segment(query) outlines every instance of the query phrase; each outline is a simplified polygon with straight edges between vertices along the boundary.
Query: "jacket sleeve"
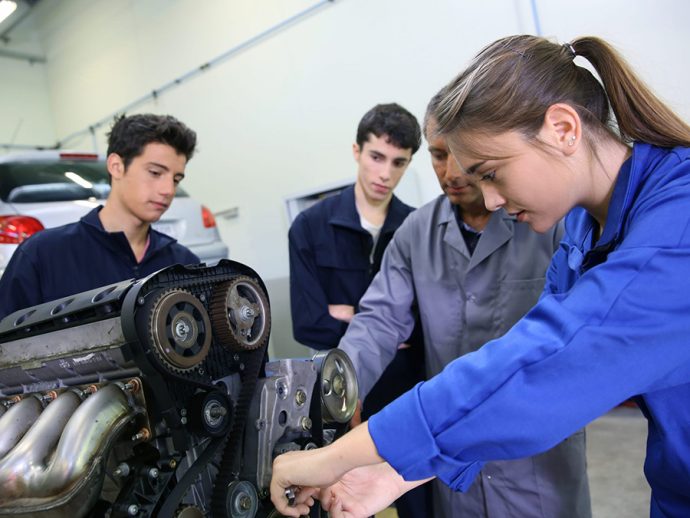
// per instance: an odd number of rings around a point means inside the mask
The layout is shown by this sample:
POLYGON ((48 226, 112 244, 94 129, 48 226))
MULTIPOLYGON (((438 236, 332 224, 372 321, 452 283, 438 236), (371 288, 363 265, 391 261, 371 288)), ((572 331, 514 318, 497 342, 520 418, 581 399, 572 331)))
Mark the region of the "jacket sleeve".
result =
POLYGON ((4 273, 0 279, 0 319, 18 310, 36 305, 44 302, 41 287, 40 273, 32 254, 25 251, 28 241, 24 244, 19 246, 12 256, 4 273))
POLYGON ((408 480, 436 475, 453 488, 462 490, 468 487, 483 461, 524 457, 545 451, 617 404, 634 395, 680 385, 690 380, 690 350, 687 346, 690 308, 690 276, 686 275, 690 257, 690 240, 682 223, 668 225, 682 230, 683 235, 661 246, 648 244, 664 227, 664 218, 656 227, 640 225, 606 261, 588 271, 565 293, 547 295, 503 337, 488 343, 478 351, 453 361, 439 376, 417 386, 369 420, 370 431, 380 454, 408 480), (405 426, 406 434, 399 434, 399 426, 405 426))
POLYGON ((381 268, 360 301, 359 311, 354 317, 340 343, 339 348, 346 352, 353 362, 357 375, 359 386, 360 399, 364 399, 396 354, 398 345, 409 338, 415 326, 415 318, 413 307, 415 296, 410 260, 410 251, 407 224, 403 224, 397 232, 385 251, 381 268))
POLYGON ((308 230, 308 221, 300 214, 293 223, 288 234, 289 246, 291 314, 294 338, 302 344, 315 349, 330 349, 335 347, 347 328, 347 324, 332 317, 328 311, 328 302, 325 291, 319 280, 313 247, 308 230))

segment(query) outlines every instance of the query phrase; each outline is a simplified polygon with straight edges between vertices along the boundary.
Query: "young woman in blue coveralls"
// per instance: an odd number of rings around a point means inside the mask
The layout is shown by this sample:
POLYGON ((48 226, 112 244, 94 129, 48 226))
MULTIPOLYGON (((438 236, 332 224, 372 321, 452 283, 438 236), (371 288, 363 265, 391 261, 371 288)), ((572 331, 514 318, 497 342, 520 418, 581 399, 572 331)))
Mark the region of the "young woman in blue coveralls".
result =
POLYGON ((690 128, 644 86, 612 48, 599 38, 583 37, 563 46, 535 36, 515 36, 499 40, 485 48, 464 72, 448 85, 435 116, 455 158, 466 173, 478 177, 488 209, 504 208, 537 231, 549 228, 566 215, 566 235, 550 266, 545 291, 537 305, 503 337, 450 364, 441 374, 417 386, 338 441, 323 449, 282 455, 275 460, 271 493, 277 509, 288 516, 299 516, 317 496, 334 517, 369 516, 421 480, 437 477, 460 492, 469 486, 484 461, 523 457, 544 451, 621 402, 633 397, 649 421, 645 474, 651 486, 651 517, 690 517, 690 128), (590 62, 601 81, 573 60, 578 56, 590 62), (288 507, 285 489, 297 488, 296 504, 288 507))

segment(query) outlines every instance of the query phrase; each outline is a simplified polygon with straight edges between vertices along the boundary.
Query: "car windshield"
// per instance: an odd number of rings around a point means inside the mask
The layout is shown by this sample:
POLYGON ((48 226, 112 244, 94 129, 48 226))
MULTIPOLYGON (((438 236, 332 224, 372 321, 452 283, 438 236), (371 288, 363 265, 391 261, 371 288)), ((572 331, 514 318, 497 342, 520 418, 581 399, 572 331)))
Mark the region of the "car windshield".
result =
MULTIPOLYGON (((109 178, 104 161, 64 160, 57 160, 53 162, 41 161, 32 161, 8 163, 0 163, 0 199, 5 202, 20 203, 52 202, 95 199, 100 200, 107 198, 110 191, 109 178)), ((176 192, 176 196, 188 196, 179 186, 176 192)))

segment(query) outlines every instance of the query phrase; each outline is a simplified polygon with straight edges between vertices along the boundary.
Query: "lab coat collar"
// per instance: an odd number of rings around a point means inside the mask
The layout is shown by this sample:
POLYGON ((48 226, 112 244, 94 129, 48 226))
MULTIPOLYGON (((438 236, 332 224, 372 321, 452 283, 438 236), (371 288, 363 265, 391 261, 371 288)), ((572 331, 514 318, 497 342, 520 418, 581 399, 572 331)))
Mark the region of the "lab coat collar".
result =
POLYGON ((492 254, 512 237, 515 223, 515 218, 507 214, 503 209, 493 212, 486 226, 482 231, 482 235, 473 254, 470 254, 456 220, 453 206, 447 198, 443 202, 439 219, 439 225, 445 225, 444 242, 449 246, 455 249, 469 261, 468 270, 476 266, 492 254))

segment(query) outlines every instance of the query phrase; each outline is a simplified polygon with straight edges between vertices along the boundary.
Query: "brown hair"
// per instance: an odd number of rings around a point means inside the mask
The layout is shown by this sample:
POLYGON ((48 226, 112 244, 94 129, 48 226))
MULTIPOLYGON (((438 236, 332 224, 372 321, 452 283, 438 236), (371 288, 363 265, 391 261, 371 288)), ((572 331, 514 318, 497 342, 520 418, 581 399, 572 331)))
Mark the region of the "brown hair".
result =
POLYGON ((626 143, 637 140, 663 147, 690 146, 690 127, 650 91, 615 50, 602 39, 594 37, 582 37, 562 46, 537 36, 520 35, 503 38, 486 47, 478 54, 469 67, 444 88, 445 94, 432 114, 439 124, 438 131, 445 134, 458 130, 501 132, 517 129, 529 138, 534 138, 542 126, 547 109, 555 103, 564 102, 576 109, 583 122, 594 134, 586 136, 592 145, 598 134, 606 133, 626 143), (585 57, 601 77, 600 83, 589 70, 573 63, 575 55, 585 57))

